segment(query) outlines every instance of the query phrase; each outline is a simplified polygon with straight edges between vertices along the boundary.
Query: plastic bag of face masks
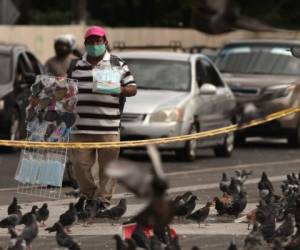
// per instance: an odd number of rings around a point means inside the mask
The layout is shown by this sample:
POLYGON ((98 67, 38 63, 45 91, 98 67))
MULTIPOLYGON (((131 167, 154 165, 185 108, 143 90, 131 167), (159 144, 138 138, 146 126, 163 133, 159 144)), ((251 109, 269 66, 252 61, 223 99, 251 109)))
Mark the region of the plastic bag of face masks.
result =
POLYGON ((95 67, 92 72, 93 78, 93 92, 99 93, 102 94, 120 94, 121 90, 121 85, 120 83, 122 75, 122 68, 120 67, 113 67, 110 65, 100 65, 102 66, 95 67))

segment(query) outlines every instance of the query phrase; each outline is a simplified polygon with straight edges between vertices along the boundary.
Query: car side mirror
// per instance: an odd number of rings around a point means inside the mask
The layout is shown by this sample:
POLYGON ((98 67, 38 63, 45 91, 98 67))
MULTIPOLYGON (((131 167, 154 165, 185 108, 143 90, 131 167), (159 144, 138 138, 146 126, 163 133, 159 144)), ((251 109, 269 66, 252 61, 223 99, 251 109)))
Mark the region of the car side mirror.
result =
POLYGON ((300 47, 292 47, 291 50, 292 55, 295 57, 300 58, 300 47))
POLYGON ((200 88, 200 95, 215 95, 217 91, 217 88, 213 85, 209 83, 204 83, 200 88))

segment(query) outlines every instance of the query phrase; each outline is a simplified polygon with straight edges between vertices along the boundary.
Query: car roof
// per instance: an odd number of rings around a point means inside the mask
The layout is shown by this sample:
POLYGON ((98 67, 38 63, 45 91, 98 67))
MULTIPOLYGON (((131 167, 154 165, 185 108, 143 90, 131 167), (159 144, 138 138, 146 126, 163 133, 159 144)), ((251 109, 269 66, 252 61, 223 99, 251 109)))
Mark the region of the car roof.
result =
POLYGON ((287 40, 282 39, 280 40, 262 39, 248 39, 246 40, 240 40, 232 42, 230 42, 224 45, 224 47, 242 45, 261 45, 278 46, 300 46, 300 41, 291 40, 285 39, 287 40))
POLYGON ((23 50, 27 48, 23 45, 17 44, 12 44, 0 43, 0 52, 8 53, 12 51, 13 50, 21 50, 19 49, 23 50))
POLYGON ((194 54, 178 52, 171 52, 153 51, 132 51, 128 52, 119 52, 113 53, 122 58, 132 58, 151 59, 169 60, 182 61, 190 61, 191 58, 197 55, 203 57, 208 58, 204 55, 200 54, 194 54))

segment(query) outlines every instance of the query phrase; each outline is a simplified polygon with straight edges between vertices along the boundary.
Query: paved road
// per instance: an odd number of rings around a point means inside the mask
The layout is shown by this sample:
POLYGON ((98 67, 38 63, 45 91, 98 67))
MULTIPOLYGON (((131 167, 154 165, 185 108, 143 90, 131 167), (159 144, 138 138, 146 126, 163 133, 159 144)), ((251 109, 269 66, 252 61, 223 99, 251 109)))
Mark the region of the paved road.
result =
MULTIPOLYGON (((220 193, 217 186, 222 172, 232 173, 236 169, 250 169, 254 171, 246 186, 248 193, 248 210, 255 206, 258 199, 256 189, 256 184, 260 176, 262 171, 266 171, 273 181, 278 191, 280 183, 287 173, 292 172, 299 172, 300 156, 300 150, 290 149, 285 144, 278 142, 269 143, 258 141, 249 143, 244 147, 237 149, 232 157, 227 159, 215 158, 210 150, 201 150, 196 161, 192 163, 176 162, 172 154, 167 154, 163 155, 163 163, 166 174, 170 182, 170 188, 169 193, 172 196, 187 190, 192 190, 199 196, 201 205, 220 193)), ((240 245, 243 239, 248 232, 245 224, 237 224, 227 223, 233 219, 222 221, 215 221, 214 210, 207 226, 199 229, 195 224, 186 222, 182 224, 175 221, 174 226, 180 234, 180 239, 184 249, 189 249, 194 244, 198 244, 203 249, 225 249, 231 239, 235 237, 240 245)), ((101 221, 90 228, 86 230, 79 227, 74 228, 73 236, 80 240, 84 249, 113 249, 113 242, 111 238, 112 233, 120 232, 120 225, 111 226, 108 221, 101 221)), ((12 180, 18 161, 18 155, 14 153, 0 153, 0 166, 1 170, 0 183, 0 218, 5 214, 5 208, 15 193, 15 189, 16 183, 12 180)), ((135 213, 136 209, 142 206, 142 202, 132 197, 122 188, 118 187, 115 198, 126 196, 129 202, 128 216, 135 213)), ((150 164, 147 157, 144 153, 138 153, 126 152, 126 158, 134 160, 141 164, 145 165, 150 164)), ((45 239, 49 239, 49 244, 44 249, 53 249, 56 245, 53 239, 42 233, 39 239, 34 242, 33 249, 39 249, 45 239)), ((20 201, 24 203, 29 203, 25 208, 25 210, 30 208, 31 202, 39 202, 45 199, 24 196, 19 196, 20 201)), ((60 204, 52 203, 55 216, 61 211, 65 209, 69 200, 62 200, 60 204)), ((0 245, 5 245, 6 237, 5 231, 0 230, 0 245)))

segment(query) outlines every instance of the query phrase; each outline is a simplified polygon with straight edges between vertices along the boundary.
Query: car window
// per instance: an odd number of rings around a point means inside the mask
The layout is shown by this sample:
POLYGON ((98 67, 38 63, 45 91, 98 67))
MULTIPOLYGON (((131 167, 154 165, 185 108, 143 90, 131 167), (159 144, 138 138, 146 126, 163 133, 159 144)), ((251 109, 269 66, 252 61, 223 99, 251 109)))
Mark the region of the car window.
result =
POLYGON ((201 61, 201 65, 203 69, 203 74, 204 74, 202 83, 209 83, 217 87, 223 87, 224 85, 219 75, 215 69, 209 61, 203 58, 201 61))
POLYGON ((1 54, 0 52, 0 84, 4 84, 10 82, 12 78, 12 58, 11 54, 1 54))
POLYGON ((221 72, 247 74, 267 74, 290 75, 300 75, 300 60, 292 56, 291 52, 289 47, 279 46, 272 46, 254 45, 248 46, 241 45, 237 46, 226 47, 222 49, 216 58, 215 62, 221 72))
POLYGON ((166 90, 185 91, 189 91, 191 83, 190 82, 190 65, 188 62, 168 60, 146 59, 140 59, 124 58, 129 67, 131 72, 135 79, 138 85, 139 89, 157 89, 166 90))

